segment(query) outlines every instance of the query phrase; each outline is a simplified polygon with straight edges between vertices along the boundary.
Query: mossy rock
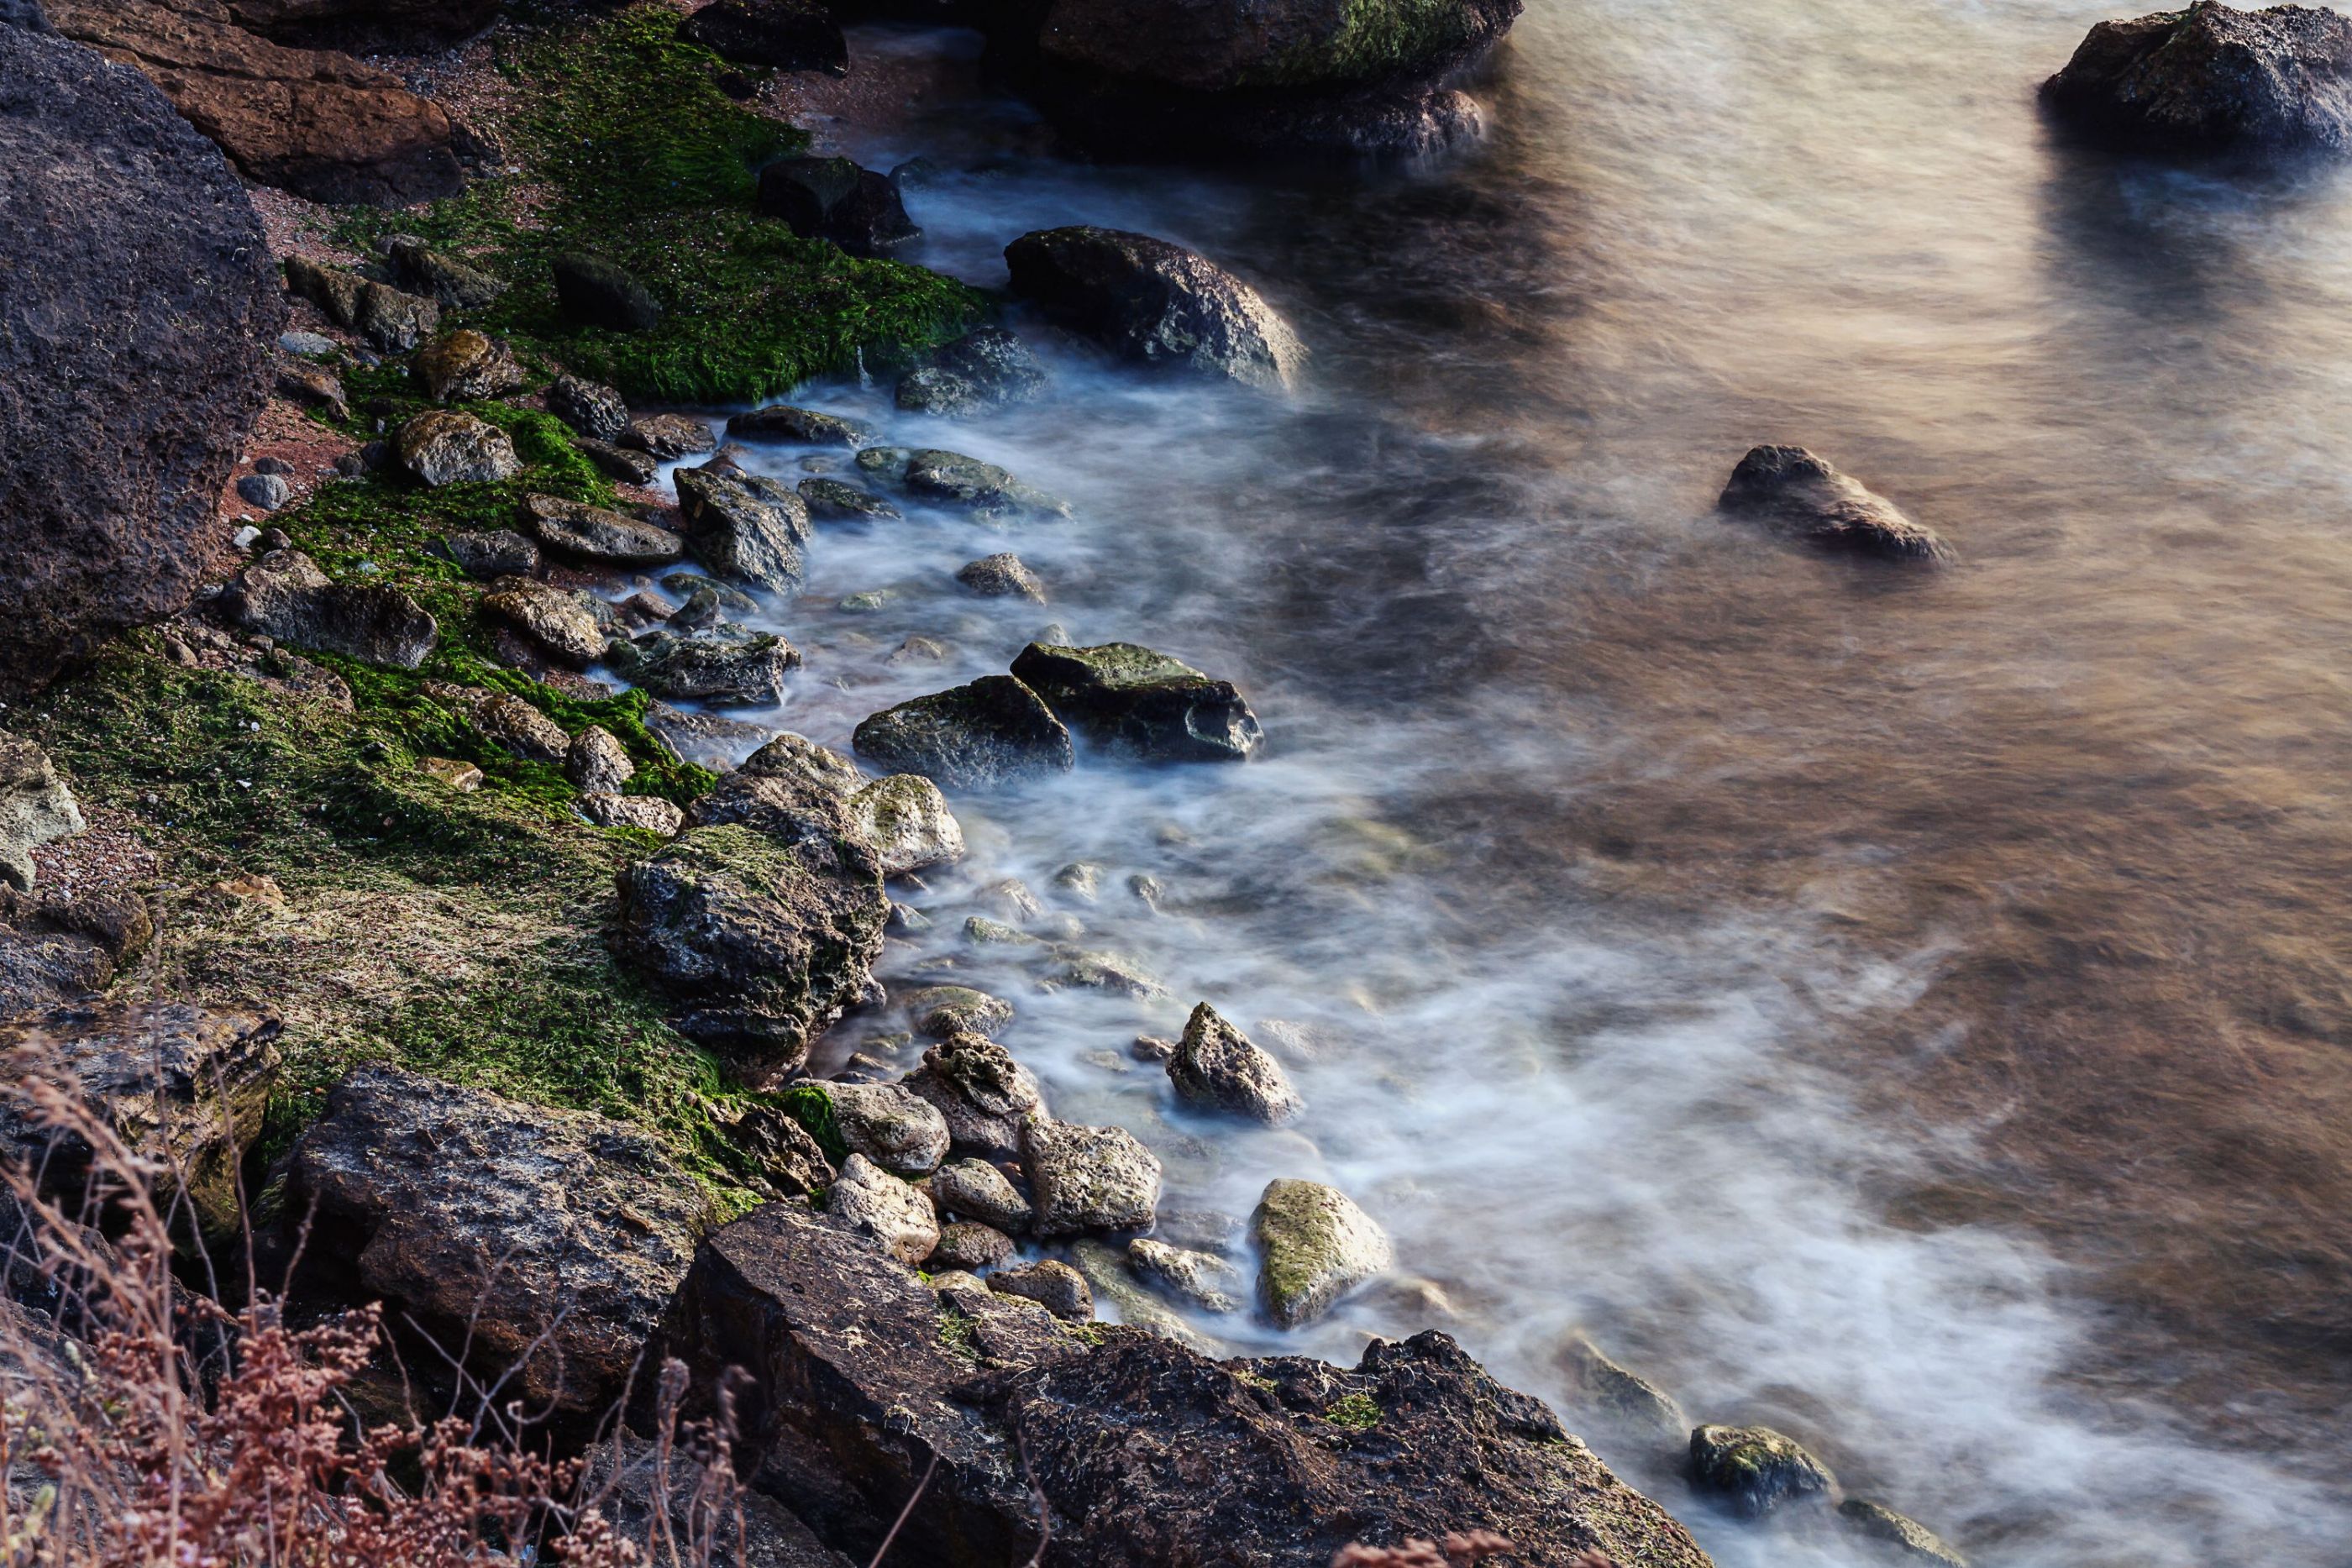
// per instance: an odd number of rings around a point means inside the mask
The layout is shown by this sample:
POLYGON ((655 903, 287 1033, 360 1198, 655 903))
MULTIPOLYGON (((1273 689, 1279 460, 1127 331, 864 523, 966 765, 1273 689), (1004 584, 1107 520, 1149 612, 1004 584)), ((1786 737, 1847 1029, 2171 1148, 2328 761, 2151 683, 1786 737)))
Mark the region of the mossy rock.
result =
POLYGON ((1792 1438, 1769 1427, 1704 1425, 1695 1428, 1690 1437, 1689 1463, 1693 1482, 1702 1490, 1721 1498, 1735 1512, 1745 1518, 1758 1518, 1790 1503, 1833 1493, 1837 1480, 1829 1469, 1792 1438))
POLYGON ((1261 1254, 1257 1297, 1264 1311, 1279 1327, 1297 1328, 1324 1316, 1349 1291, 1389 1268, 1393 1259, 1391 1245, 1381 1228, 1345 1195, 1328 1186, 1302 1180, 1278 1179, 1268 1185, 1252 1218, 1253 1236, 1261 1254))

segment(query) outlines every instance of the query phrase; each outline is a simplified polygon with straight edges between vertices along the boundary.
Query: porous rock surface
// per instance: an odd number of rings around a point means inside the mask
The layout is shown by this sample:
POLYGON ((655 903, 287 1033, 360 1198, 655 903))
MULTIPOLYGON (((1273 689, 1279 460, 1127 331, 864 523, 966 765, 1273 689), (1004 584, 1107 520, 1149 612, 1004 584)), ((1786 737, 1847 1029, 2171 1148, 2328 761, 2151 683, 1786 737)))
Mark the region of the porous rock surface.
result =
POLYGON ((2352 144, 2352 21, 2326 8, 2287 5, 2244 11, 2209 0, 2199 0, 2185 9, 2095 24, 2067 64, 2042 87, 2042 99, 2052 115, 2091 137, 2132 151, 2163 153, 2273 154, 2308 151, 2340 153, 2352 144))
POLYGON ((1824 549, 1934 565, 1952 560, 1956 554, 1937 534, 1810 451, 1795 446, 1768 445, 1754 448, 1740 461, 1718 500, 1718 507, 1725 515, 1755 519, 1787 536, 1824 549))
POLYGON ((1013 292, 1037 304, 1050 319, 1128 361, 1234 380, 1255 387, 1280 390, 1293 386, 1303 367, 1307 350, 1288 324, 1249 284, 1196 252, 1149 235, 1085 225, 1029 233, 1006 247, 1013 292))

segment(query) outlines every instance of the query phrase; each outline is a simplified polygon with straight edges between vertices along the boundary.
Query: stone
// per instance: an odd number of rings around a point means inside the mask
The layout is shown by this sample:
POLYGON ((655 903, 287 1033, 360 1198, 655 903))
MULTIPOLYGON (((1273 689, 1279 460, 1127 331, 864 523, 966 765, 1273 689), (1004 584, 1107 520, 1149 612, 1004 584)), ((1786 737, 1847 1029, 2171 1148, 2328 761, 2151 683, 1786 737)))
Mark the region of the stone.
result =
POLYGON ((794 490, 782 482, 733 468, 678 469, 674 477, 695 557, 719 575, 777 591, 788 591, 799 584, 805 570, 802 548, 810 537, 807 508, 794 490))
POLYGON ((953 451, 926 448, 910 451, 900 478, 910 493, 931 502, 971 509, 981 520, 1004 523, 1064 518, 1070 515, 1066 503, 1018 481, 1003 467, 953 451))
POLYGON ((957 581, 970 591, 983 597, 1018 598, 1043 605, 1047 598, 1043 580, 1013 552, 1001 552, 968 563, 956 573, 957 581))
POLYGON ((1140 999, 1164 996, 1168 989, 1152 977, 1135 959, 1118 953, 1058 945, 1052 948, 1052 962, 1036 976, 1039 988, 1049 992, 1076 988, 1108 991, 1140 999))
POLYGON ((607 476, 638 487, 651 486, 658 475, 659 462, 649 454, 586 436, 575 439, 575 447, 607 476))
POLYGON ((730 437, 854 449, 869 444, 879 436, 875 427, 861 420, 792 405, 777 404, 733 415, 726 428, 730 437))
POLYGON ((908 217, 897 189, 886 176, 859 167, 846 158, 803 156, 783 159, 761 170, 755 207, 761 215, 782 220, 797 236, 832 241, 851 256, 884 256, 921 234, 908 217))
POLYGON ((1347 1292, 1388 1269, 1393 1261, 1392 1247, 1382 1229, 1347 1196, 1320 1183, 1278 1178, 1267 1186, 1251 1219, 1252 1236, 1262 1256, 1257 1291, 1260 1306, 1278 1326, 1287 1329, 1301 1327, 1327 1314, 1347 1292))
POLYGON ((282 352, 297 356, 341 357, 341 349, 335 340, 320 334, 308 331, 289 330, 279 335, 278 344, 282 352))
POLYGON ((944 985, 921 988, 906 994, 900 1000, 907 1016, 916 1031, 937 1039, 962 1032, 988 1035, 1010 1026, 1016 1015, 1010 1002, 970 987, 944 985))
POLYGON ((1811 452, 1798 446, 1770 445, 1755 447, 1741 460, 1718 500, 1718 509, 1726 515, 1756 520, 1788 537, 1827 549, 1932 565, 1956 559, 1955 553, 1937 535, 1811 452))
POLYGON ((1075 763, 1069 731, 1033 690, 1011 676, 990 676, 957 688, 911 700, 866 717, 852 733, 856 752, 894 771, 920 774, 947 788, 965 789, 996 789, 1069 770, 1075 763))
POLYGON ((870 966, 880 955, 888 904, 877 865, 863 847, 845 838, 822 845, 782 845, 742 825, 693 828, 653 857, 622 871, 620 918, 611 936, 615 950, 688 1005, 677 1027, 703 1043, 747 1049, 787 1069, 803 1060, 810 1039, 860 998, 870 984, 870 966))
POLYGON ((722 772, 732 767, 737 758, 774 733, 772 728, 716 713, 682 711, 658 700, 649 704, 644 719, 648 728, 679 757, 722 772))
POLYGON ((565 757, 566 775, 576 787, 588 793, 618 793, 636 771, 625 746, 602 726, 589 725, 570 739, 565 757))
POLYGON ((1160 1037, 1146 1035, 1138 1035, 1131 1040, 1128 1050, 1130 1059, 1136 1061, 1163 1065, 1172 1058, 1177 1049, 1177 1042, 1160 1037))
POLYGON ((1664 1452, 1680 1448, 1691 1427, 1677 1402, 1656 1385, 1607 1356, 1584 1335, 1576 1333, 1564 1341, 1555 1361, 1567 1378, 1579 1408, 1628 1440, 1656 1446, 1664 1452))
POLYGON ((617 1540, 684 1543, 698 1568, 860 1568, 845 1555, 826 1548, 788 1506, 747 1487, 728 1487, 721 1505, 709 1471, 688 1455, 622 1427, 589 1448, 579 1495, 593 1499, 617 1540))
POLYGON ((866 779, 853 759, 797 734, 787 732, 774 737, 742 760, 739 772, 795 781, 822 794, 843 796, 852 794, 864 786, 866 779))
POLYGON ((1084 225, 1034 232, 1015 240, 1005 251, 1013 293, 1037 304, 1049 319, 1126 361, 1232 381, 1265 390, 1290 391, 1302 372, 1307 350, 1283 318, 1247 283, 1193 251, 1143 235, 1084 225))
POLYGON ((287 361, 277 366, 273 386, 275 393, 303 407, 318 410, 338 423, 351 417, 347 392, 340 377, 325 367, 299 361, 287 361))
POLYGON ((1042 946, 1043 940, 1008 925, 979 915, 972 915, 966 918, 963 928, 964 936, 967 941, 979 946, 1042 946))
POLYGON ((684 810, 667 799, 649 796, 635 796, 606 792, 584 793, 581 802, 582 812, 593 825, 610 829, 628 829, 647 832, 662 838, 674 838, 684 826, 684 810))
POLYGON ((383 249, 396 281, 405 290, 432 299, 446 308, 480 309, 491 305, 506 292, 507 285, 490 273, 435 248, 417 235, 395 235, 386 242, 383 249))
POLYGON ((905 639, 884 661, 886 666, 895 668, 917 665, 934 666, 948 663, 949 653, 947 647, 932 639, 916 635, 905 639))
POLYGON ((517 756, 529 759, 560 765, 565 761, 572 739, 560 726, 527 700, 507 693, 485 694, 471 709, 470 719, 484 736, 517 756))
POLYGON ((934 352, 927 362, 902 375, 894 392, 896 405, 905 411, 950 417, 969 416, 1033 401, 1043 393, 1049 379, 1041 361, 1016 336, 1002 328, 982 327, 934 352))
POLYGON ((671 530, 616 512, 550 496, 533 495, 525 497, 524 509, 540 540, 549 548, 574 559, 621 566, 667 564, 683 557, 686 541, 671 530))
POLYGON ((567 373, 556 377, 543 395, 546 410, 579 434, 607 443, 615 441, 631 423, 631 413, 621 393, 610 386, 567 373))
POLYGON ((384 354, 406 353, 432 336, 440 327, 440 309, 434 301, 342 270, 316 266, 299 256, 288 260, 286 271, 289 287, 311 298, 339 325, 362 333, 374 349, 384 354))
POLYGON ((579 252, 555 256, 551 264, 559 310, 567 322, 576 327, 599 328, 623 332, 647 332, 658 326, 663 308, 646 287, 618 265, 603 257, 579 252))
POLYGON ((1094 904, 1099 895, 1100 880, 1107 868, 1098 862, 1081 861, 1067 863, 1055 872, 1052 880, 1055 887, 1087 904, 1094 904))
POLYGON ((802 480, 795 489, 810 517, 816 521, 858 523, 900 519, 904 516, 894 504, 844 481, 819 476, 802 480))
POLYGON ((529 575, 537 571, 541 562, 538 545, 513 530, 501 528, 462 532, 446 537, 441 542, 442 552, 471 576, 485 579, 529 575))
POLYGON ((1048 1260, 997 1272, 985 1281, 992 1291, 1033 1301, 1065 1321, 1090 1322, 1095 1312, 1093 1295, 1085 1278, 1067 1263, 1048 1260))
POLYGON ((861 1155, 850 1153, 827 1197, 827 1212, 855 1233, 869 1239, 897 1260, 911 1267, 927 1258, 938 1245, 940 1229, 929 1201, 921 1192, 861 1155))
POLYGON ((1024 1124, 1021 1157, 1036 1207, 1032 1228, 1041 1239, 1150 1226, 1160 1195, 1161 1166, 1157 1157, 1122 1128, 1065 1124, 1036 1114, 1024 1124))
POLYGON ((816 0, 717 0, 696 10, 680 26, 680 36, 735 63, 793 71, 819 71, 837 77, 848 74, 848 55, 843 34, 824 5, 816 0))
POLYGON ((2313 152, 2340 155, 2352 142, 2352 22, 2326 8, 2284 5, 2251 11, 2200 0, 2184 9, 2095 25, 2066 66, 2042 86, 2042 101, 2054 118, 2095 140, 2126 151, 2168 154, 2231 154, 2256 158, 2313 152))
POLYGON ((123 967, 134 962, 151 943, 154 930, 143 901, 130 893, 48 894, 36 897, 0 881, 0 1019, 12 1018, 65 1003, 85 1001, 110 985, 123 967))
POLYGON ((772 706, 783 700, 783 676, 801 663, 799 653, 781 638, 771 633, 744 632, 685 637, 656 630, 631 641, 614 641, 605 650, 607 661, 625 678, 659 697, 729 705, 772 706))
POLYGON ((384 584, 351 585, 332 583, 308 556, 291 549, 270 550, 255 559, 230 583, 220 600, 225 611, 238 625, 298 647, 328 651, 375 664, 416 669, 434 648, 439 630, 436 621, 404 592, 384 584))
POLYGON ((1213 1357, 1224 1354, 1213 1341, 1192 1329, 1181 1314, 1170 1308, 1161 1298, 1145 1289, 1129 1269, 1125 1249, 1093 1239, 1081 1239, 1071 1245, 1071 1259, 1094 1292, 1098 1311, 1106 1306, 1118 1314, 1118 1322, 1213 1357))
POLYGON ((1969 1568, 1968 1558, 1920 1523, 1882 1504, 1862 1498, 1848 1498, 1840 1502, 1837 1511, 1840 1522, 1863 1538, 1889 1550, 1883 1554, 1896 1561, 1920 1564, 1927 1568, 1969 1568))
POLYGON ((418 350, 413 362, 413 372, 434 401, 441 402, 493 399, 521 389, 526 374, 507 344, 472 329, 460 329, 442 334, 418 350))
POLYGON ((37 873, 31 852, 42 845, 80 834, 87 827, 71 790, 57 774, 52 760, 38 745, 0 733, 0 881, 22 892, 34 889, 37 873))
POLYGON ((876 848, 886 875, 894 876, 960 861, 967 851, 961 830, 937 786, 919 775, 896 774, 863 786, 847 801, 852 821, 876 848))
MULTIPOLYGON (((940 1240, 926 1265, 935 1272, 941 1269, 974 1270, 997 1269, 1010 1264, 1015 1254, 1015 1245, 1008 1235, 985 1224, 974 1222, 947 1223, 940 1228, 940 1240)), ((1027 1292, 1012 1291, 1018 1296, 1027 1292)))
POLYGON ((401 426, 395 444, 400 463, 411 473, 433 488, 457 483, 491 483, 515 477, 522 467, 511 441, 503 431, 470 414, 436 409, 415 415, 401 426))
POLYGON ((860 472, 890 482, 902 481, 911 455, 910 449, 896 446, 868 446, 856 453, 855 462, 860 472))
POLYGON ((527 1402, 580 1415, 601 1414, 627 1383, 645 1343, 685 1276, 697 1239, 713 1220, 709 1197, 646 1134, 592 1113, 540 1108, 374 1063, 356 1069, 329 1093, 324 1114, 298 1139, 289 1162, 287 1214, 293 1224, 314 1213, 320 1236, 337 1236, 336 1260, 354 1270, 363 1289, 425 1324, 444 1346, 470 1346, 478 1370, 499 1374, 526 1355, 512 1388, 527 1402))
POLYGON ((1194 1106, 1233 1113, 1270 1126, 1283 1124, 1303 1113, 1305 1105, 1279 1063, 1204 1000, 1192 1010, 1175 1052, 1169 1059, 1165 1068, 1180 1097, 1194 1106))
MULTIPOLYGON (((398 205, 457 195, 464 185, 454 145, 457 129, 442 107, 404 89, 398 78, 341 52, 284 47, 236 25, 233 13, 214 0, 51 0, 47 8, 58 31, 147 76, 188 121, 215 141, 247 177, 319 203, 398 205)), ((175 215, 184 218, 198 205, 183 201, 175 215)))
POLYGON ((999 1157, 1017 1156, 1022 1145, 1022 1126, 1028 1117, 1046 1112, 1041 1088, 1033 1074, 1014 1061, 1003 1046, 978 1032, 966 1030, 950 1033, 942 1041, 927 1049, 920 1069, 903 1079, 903 1088, 931 1103, 940 1113, 954 1146, 999 1157))
POLYGON ((0 578, 0 689, 29 690, 126 627, 163 620, 183 609, 227 547, 233 524, 215 509, 273 383, 273 358, 262 350, 284 327, 284 308, 261 223, 226 159, 180 117, 152 84, 57 36, 0 27, 0 212, 6 213, 6 285, 0 308, 0 543, 9 568, 0 578))
POLYGON ((1138 1237, 1129 1241, 1127 1260, 1129 1270, 1139 1278, 1158 1286, 1200 1310, 1222 1314, 1239 1311, 1240 1302, 1223 1287, 1234 1281, 1235 1272, 1227 1261, 1207 1253, 1174 1247, 1150 1238, 1138 1237))
POLYGON ((487 779, 479 766, 460 759, 433 757, 418 758, 417 770, 456 793, 478 792, 487 779))
POLYGON ((1836 1490, 1835 1477, 1796 1441, 1769 1427, 1703 1425, 1693 1429, 1689 1443, 1689 1472, 1695 1488, 1722 1500, 1738 1516, 1758 1519, 1785 1505, 1817 1496, 1827 1497, 1836 1490))
POLYGON ((845 1146, 897 1176, 911 1177, 929 1175, 947 1155, 950 1143, 947 1123, 933 1105, 899 1085, 835 1082, 826 1086, 838 1134, 845 1146))
POLYGON ((665 462, 717 451, 719 444, 706 421, 694 416, 674 413, 644 414, 633 419, 617 438, 619 445, 642 450, 665 462))
POLYGON ((236 494, 247 503, 267 513, 284 507, 292 497, 291 486, 285 478, 277 475, 256 472, 240 477, 236 484, 236 494))
POLYGON ((482 601, 482 610, 520 630, 531 643, 557 659, 574 667, 584 667, 604 658, 608 640, 600 620, 583 594, 519 577, 500 578, 482 601))
POLYGON ((1034 1215, 1034 1208, 999 1168, 984 1160, 968 1157, 950 1160, 942 1165, 930 1179, 930 1196, 938 1211, 1015 1234, 1026 1231, 1034 1215))
POLYGON ((1065 723, 1114 754, 1160 760, 1244 760, 1255 753, 1265 738, 1257 718, 1232 683, 1213 679, 1196 669, 1137 644, 1118 643, 1082 649, 1030 643, 1015 660, 1012 669, 1065 723))
POLYGON ((772 1105, 759 1105, 745 1113, 730 1130, 736 1146, 755 1157, 766 1180, 789 1196, 820 1195, 838 1178, 836 1170, 816 1141, 796 1118, 772 1105))

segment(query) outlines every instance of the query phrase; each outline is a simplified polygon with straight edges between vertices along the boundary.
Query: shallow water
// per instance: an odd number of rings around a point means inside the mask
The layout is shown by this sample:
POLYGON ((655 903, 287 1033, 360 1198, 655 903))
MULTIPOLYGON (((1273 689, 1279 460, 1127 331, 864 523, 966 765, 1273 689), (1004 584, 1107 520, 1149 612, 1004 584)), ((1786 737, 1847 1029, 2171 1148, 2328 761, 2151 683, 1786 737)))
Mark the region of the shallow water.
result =
MULTIPOLYGON (((959 806, 974 853, 918 899, 938 928, 890 954, 895 988, 948 971, 1016 1000, 1008 1044, 1044 1077, 1058 1115, 1129 1125, 1167 1159, 1171 1206, 1244 1214, 1270 1176, 1325 1176, 1391 1228, 1409 1285, 1369 1291, 1304 1335, 1203 1319, 1236 1346, 1351 1356, 1364 1335, 1446 1326, 1507 1381, 1545 1394, 1731 1564, 1860 1562, 1833 1536, 1717 1519, 1646 1454, 1580 1418, 1556 1352, 1577 1326, 1710 1420, 1765 1419, 1812 1443, 1853 1490, 1916 1515, 1989 1563, 2352 1563, 2346 1410, 2352 1376, 2352 938, 2345 929, 2352 604, 2352 184, 2329 172, 2253 183, 2086 155, 2047 134, 2032 97, 2100 9, 1986 0, 1537 0, 1485 84, 1489 142, 1443 166, 1372 174, 1188 173, 1072 162, 1017 105, 931 89, 903 118, 833 128, 861 162, 940 165, 909 197, 928 263, 994 286, 1006 240, 1053 222, 1107 222, 1192 243, 1258 279, 1317 350, 1310 385, 1293 404, 1147 381, 1065 353, 1055 400, 982 424, 900 419, 881 388, 813 388, 802 400, 869 413, 899 442, 972 451, 1073 500, 1076 520, 1005 538, 945 516, 819 537, 809 591, 775 617, 809 660, 779 720, 837 746, 866 712, 1003 666, 1049 620, 1078 641, 1142 640, 1244 685, 1273 738, 1257 764, 1151 772, 1087 758, 1069 779, 959 806), (1964 564, 1926 577, 1790 551, 1708 513, 1731 465, 1762 440, 1808 444, 1947 534, 1964 564), (1310 1108, 1294 1131, 1244 1132, 1179 1112, 1157 1071, 1121 1060, 1135 1032, 1172 1033, 1204 998, 1285 1055, 1310 1108), (1099 904, 1064 905, 1094 945, 1132 955, 1171 988, 1156 1000, 1034 989, 1030 962, 959 934, 1005 876, 1038 890, 1080 857, 1108 866, 1099 904), (1047 609, 961 596, 954 568, 1013 547, 1050 583, 1047 609), (885 664, 910 633, 949 645, 944 666, 885 664), (845 593, 897 589, 875 615, 830 609, 845 593), (1157 916, 1125 891, 1130 873, 1165 884, 1157 916)), ((868 31, 860 59, 968 57, 953 35, 868 31)), ((880 1017, 844 1029, 826 1065, 897 1026, 880 1017)), ((762 448, 761 464, 796 475, 806 454, 762 448)))

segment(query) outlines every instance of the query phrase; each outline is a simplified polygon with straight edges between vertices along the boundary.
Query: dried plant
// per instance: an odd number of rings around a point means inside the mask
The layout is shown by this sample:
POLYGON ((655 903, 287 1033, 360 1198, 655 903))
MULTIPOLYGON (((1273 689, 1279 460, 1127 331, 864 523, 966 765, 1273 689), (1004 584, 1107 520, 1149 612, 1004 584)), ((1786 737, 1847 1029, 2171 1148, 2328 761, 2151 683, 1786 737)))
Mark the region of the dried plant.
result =
MULTIPOLYGON (((1396 1548, 1351 1543, 1334 1555, 1331 1568, 1474 1568, 1487 1559, 1513 1551, 1512 1542, 1491 1531, 1479 1530, 1465 1533, 1447 1533, 1440 1542, 1411 1538, 1396 1548)), ((1616 1568, 1607 1558, 1588 1552, 1578 1558, 1574 1568, 1616 1568)))

